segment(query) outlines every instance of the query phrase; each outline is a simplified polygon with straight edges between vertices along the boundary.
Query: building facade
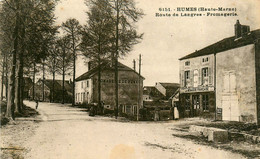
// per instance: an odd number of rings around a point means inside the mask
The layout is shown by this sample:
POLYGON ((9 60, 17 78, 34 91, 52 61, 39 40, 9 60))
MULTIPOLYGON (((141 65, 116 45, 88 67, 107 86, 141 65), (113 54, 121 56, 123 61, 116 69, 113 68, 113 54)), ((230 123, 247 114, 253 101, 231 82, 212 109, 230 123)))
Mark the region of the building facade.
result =
POLYGON ((235 36, 229 37, 186 56, 180 59, 180 80, 181 84, 180 93, 181 111, 184 117, 190 117, 198 115, 205 115, 206 111, 211 118, 219 119, 231 121, 256 122, 259 124, 260 118, 260 40, 260 29, 252 31, 249 30, 249 26, 241 25, 238 20, 235 26, 235 36))
MULTIPOLYGON (((63 100, 63 84, 62 80, 56 80, 55 79, 54 84, 52 79, 45 79, 44 81, 40 79, 35 83, 34 87, 32 86, 30 87, 29 92, 29 98, 31 99, 35 98, 33 99, 46 102, 57 102, 61 103, 63 100), (34 96, 33 94, 34 92, 34 96)), ((69 81, 64 81, 64 102, 66 103, 70 103, 72 100, 72 83, 69 81)))
MULTIPOLYGON (((141 109, 143 101, 142 95, 143 97, 143 82, 144 78, 137 73, 137 72, 130 68, 120 63, 119 62, 118 71, 118 81, 119 87, 118 91, 119 97, 118 101, 119 105, 119 111, 123 113, 130 114, 137 114, 137 109, 138 101, 141 109)), ((98 103, 98 71, 97 67, 95 67, 80 76, 76 79, 76 84, 75 97, 76 95, 75 103, 81 104, 84 103, 89 104, 98 103)), ((115 92, 114 73, 114 69, 108 64, 102 64, 101 75, 101 101, 103 102, 106 109, 114 110, 115 102, 115 92)))
POLYGON ((170 83, 158 82, 155 84, 155 88, 164 95, 164 99, 167 100, 175 93, 178 88, 179 90, 180 84, 176 83, 170 83))
POLYGON ((182 117, 186 117, 207 116, 214 116, 215 109, 214 100, 215 95, 214 94, 214 55, 205 55, 207 56, 202 56, 184 59, 180 61, 180 97, 181 107, 180 108, 182 113, 181 114, 182 117))

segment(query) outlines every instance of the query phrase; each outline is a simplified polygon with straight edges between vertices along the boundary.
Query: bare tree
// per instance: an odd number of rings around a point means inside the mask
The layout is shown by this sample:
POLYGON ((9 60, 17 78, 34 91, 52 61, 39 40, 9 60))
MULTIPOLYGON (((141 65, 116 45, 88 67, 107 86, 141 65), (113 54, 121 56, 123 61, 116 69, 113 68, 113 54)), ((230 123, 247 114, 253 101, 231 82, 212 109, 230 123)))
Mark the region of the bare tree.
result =
POLYGON ((110 57, 112 49, 111 47, 112 45, 111 41, 112 41, 113 24, 113 22, 111 18, 110 17, 112 13, 112 9, 107 5, 105 0, 97 0, 93 1, 88 1, 87 3, 90 8, 88 13, 87 11, 88 19, 87 25, 84 26, 84 30, 82 33, 82 39, 81 48, 83 55, 89 59, 92 63, 92 64, 96 63, 98 68, 98 100, 99 110, 101 110, 101 64, 105 62, 107 62, 110 57))
POLYGON ((65 77, 67 73, 71 73, 70 72, 73 68, 72 69, 73 65, 73 55, 71 50, 70 49, 70 42, 68 37, 64 36, 65 37, 61 37, 57 42, 58 48, 58 54, 57 59, 59 63, 58 64, 58 73, 62 75, 62 104, 66 103, 65 102, 65 77))
POLYGON ((115 28, 113 34, 114 32, 114 50, 112 54, 113 62, 114 60, 115 76, 115 104, 116 102, 115 109, 116 109, 115 114, 116 118, 118 115, 118 58, 125 56, 125 55, 131 51, 134 45, 139 43, 142 38, 143 34, 138 34, 137 32, 134 24, 144 15, 142 10, 137 8, 136 8, 134 0, 112 0, 108 2, 108 4, 113 10, 114 11, 112 16, 110 17, 114 20, 115 28))
POLYGON ((75 104, 75 83, 76 67, 76 63, 77 53, 79 49, 79 47, 81 36, 81 25, 80 25, 78 20, 74 19, 68 19, 66 22, 62 23, 62 27, 64 30, 67 37, 69 38, 70 42, 71 49, 73 53, 73 81, 72 91, 73 95, 72 100, 72 106, 76 105, 75 104))

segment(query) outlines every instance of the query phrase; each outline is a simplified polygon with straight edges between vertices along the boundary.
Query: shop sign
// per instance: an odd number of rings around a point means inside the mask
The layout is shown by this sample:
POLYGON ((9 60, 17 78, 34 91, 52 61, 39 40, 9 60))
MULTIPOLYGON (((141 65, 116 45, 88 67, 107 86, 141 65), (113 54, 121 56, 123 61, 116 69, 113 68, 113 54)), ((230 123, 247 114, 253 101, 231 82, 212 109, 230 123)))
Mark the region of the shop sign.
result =
POLYGON ((214 87, 212 86, 202 86, 198 87, 194 87, 182 88, 180 90, 181 93, 196 92, 210 91, 214 91, 214 87))

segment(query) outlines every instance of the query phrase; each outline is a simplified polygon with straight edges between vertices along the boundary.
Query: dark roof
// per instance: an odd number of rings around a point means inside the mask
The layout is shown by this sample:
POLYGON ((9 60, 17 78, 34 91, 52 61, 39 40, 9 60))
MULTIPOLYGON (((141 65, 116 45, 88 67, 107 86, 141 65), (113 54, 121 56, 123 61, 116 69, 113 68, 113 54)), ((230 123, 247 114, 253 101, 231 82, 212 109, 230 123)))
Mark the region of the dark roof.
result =
POLYGON ((144 86, 143 90, 143 94, 146 95, 151 95, 149 96, 154 97, 161 98, 165 96, 155 87, 153 86, 144 86))
MULTIPOLYGON (((90 70, 81 75, 77 78, 76 77, 75 81, 79 81, 83 80, 88 79, 98 72, 98 67, 95 67, 90 70)), ((123 64, 119 62, 118 63, 118 70, 121 71, 132 71, 137 74, 139 74, 136 71, 123 64)), ((105 63, 101 64, 101 70, 112 70, 115 68, 111 67, 112 66, 108 63, 105 63)), ((143 79, 145 78, 141 76, 143 79)))
MULTIPOLYGON (((62 90, 62 80, 55 80, 54 83, 54 90, 62 90)), ((51 79, 46 79, 45 78, 44 83, 49 89, 52 89, 53 85, 53 80, 51 79)), ((66 91, 71 92, 72 90, 72 85, 68 82, 70 81, 65 81, 65 82, 64 86, 66 91)))
POLYGON ((167 89, 176 88, 176 87, 179 88, 180 86, 180 84, 176 83, 163 83, 159 82, 163 87, 167 89))
POLYGON ((256 39, 260 38, 260 29, 259 29, 252 31, 244 35, 240 38, 237 38, 236 40, 235 36, 230 37, 219 41, 200 50, 196 51, 181 58, 178 60, 182 60, 186 59, 200 56, 209 55, 215 53, 221 52, 232 49, 240 47, 251 44, 253 44, 256 39))
POLYGON ((29 90, 29 89, 33 84, 32 79, 29 77, 25 77, 23 78, 24 82, 24 88, 25 90, 29 90))

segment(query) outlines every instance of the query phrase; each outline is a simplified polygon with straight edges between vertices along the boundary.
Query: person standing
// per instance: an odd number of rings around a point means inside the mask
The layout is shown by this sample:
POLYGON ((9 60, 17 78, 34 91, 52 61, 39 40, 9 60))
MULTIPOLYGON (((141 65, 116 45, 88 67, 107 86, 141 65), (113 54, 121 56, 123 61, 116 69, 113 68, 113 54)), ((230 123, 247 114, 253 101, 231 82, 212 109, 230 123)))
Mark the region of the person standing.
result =
POLYGON ((36 104, 36 110, 38 107, 39 103, 37 99, 35 100, 36 104))
POLYGON ((176 103, 174 103, 174 119, 177 120, 179 119, 179 114, 178 107, 176 103))

